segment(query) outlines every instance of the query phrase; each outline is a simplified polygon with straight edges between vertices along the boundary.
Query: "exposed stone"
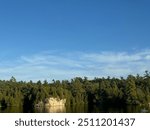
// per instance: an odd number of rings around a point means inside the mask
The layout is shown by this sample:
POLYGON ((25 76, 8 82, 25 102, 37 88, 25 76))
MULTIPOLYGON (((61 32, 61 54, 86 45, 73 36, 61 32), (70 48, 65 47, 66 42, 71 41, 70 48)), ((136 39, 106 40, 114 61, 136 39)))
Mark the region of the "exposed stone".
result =
POLYGON ((56 106, 52 107, 45 107, 45 111, 48 113, 65 113, 66 111, 66 107, 64 106, 56 106))
POLYGON ((47 98, 45 101, 45 106, 48 107, 61 106, 65 106, 66 102, 66 99, 52 98, 47 98))
POLYGON ((66 102, 66 99, 52 98, 53 97, 45 99, 45 102, 41 101, 36 104, 35 107, 50 107, 61 106, 65 106, 66 102))

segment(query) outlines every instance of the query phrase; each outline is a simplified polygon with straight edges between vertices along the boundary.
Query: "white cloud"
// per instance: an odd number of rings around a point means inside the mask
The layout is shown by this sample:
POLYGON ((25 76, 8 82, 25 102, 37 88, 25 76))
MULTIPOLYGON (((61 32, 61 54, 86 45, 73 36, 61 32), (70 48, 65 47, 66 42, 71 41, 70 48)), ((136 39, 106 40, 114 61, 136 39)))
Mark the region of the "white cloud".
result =
POLYGON ((97 62, 103 63, 107 63, 111 62, 109 63, 123 62, 128 61, 126 62, 133 61, 137 61, 142 59, 141 55, 137 54, 130 55, 126 53, 122 52, 124 53, 116 53, 110 52, 112 53, 108 52, 102 52, 104 53, 94 54, 86 54, 83 56, 83 60, 85 58, 92 61, 97 62))
POLYGON ((144 58, 147 60, 150 60, 150 55, 148 55, 144 58))
POLYGON ((39 80, 43 80, 47 79, 49 81, 53 79, 61 79, 59 80, 73 78, 77 76, 82 76, 80 77, 86 76, 92 78, 96 77, 111 76, 119 77, 122 76, 126 76, 129 74, 137 74, 137 73, 141 74, 146 70, 150 70, 150 50, 147 50, 143 51, 130 53, 126 52, 111 52, 89 53, 78 52, 66 53, 58 53, 57 51, 49 53, 50 52, 45 52, 28 56, 22 56, 17 58, 17 59, 10 62, 6 60, 0 63, 0 75, 1 79, 8 79, 12 76, 14 76, 19 80, 27 80, 29 81, 30 79, 35 81, 39 80))

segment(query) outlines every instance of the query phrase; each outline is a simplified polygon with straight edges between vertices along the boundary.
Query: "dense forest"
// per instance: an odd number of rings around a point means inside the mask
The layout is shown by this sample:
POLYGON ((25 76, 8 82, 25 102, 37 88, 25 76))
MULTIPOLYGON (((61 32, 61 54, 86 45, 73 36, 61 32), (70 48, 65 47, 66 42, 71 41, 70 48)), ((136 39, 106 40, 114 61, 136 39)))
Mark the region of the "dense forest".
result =
POLYGON ((40 101, 44 101, 46 98, 51 97, 56 97, 62 99, 67 99, 66 105, 71 105, 84 103, 89 104, 117 104, 115 105, 125 104, 123 105, 130 104, 135 105, 146 104, 150 102, 150 74, 147 70, 143 76, 137 75, 136 76, 130 75, 129 74, 127 78, 119 77, 121 78, 109 78, 111 77, 103 78, 95 78, 92 80, 88 80, 87 76, 83 78, 77 77, 69 81, 67 80, 62 81, 56 80, 54 80, 50 83, 45 80, 44 82, 39 81, 35 83, 36 82, 29 81, 31 82, 27 82, 21 81, 17 82, 15 78, 13 77, 9 80, 8 81, 4 80, 0 80, 0 107, 19 106, 32 107, 40 101))

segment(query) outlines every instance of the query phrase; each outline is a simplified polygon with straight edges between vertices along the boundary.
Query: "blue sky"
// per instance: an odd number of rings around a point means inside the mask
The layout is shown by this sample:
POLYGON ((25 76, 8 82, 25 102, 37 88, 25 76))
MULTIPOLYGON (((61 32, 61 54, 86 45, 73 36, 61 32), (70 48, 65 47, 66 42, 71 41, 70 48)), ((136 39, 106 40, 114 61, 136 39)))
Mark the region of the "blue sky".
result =
POLYGON ((96 77, 108 76, 108 75, 117 77, 121 76, 125 76, 129 74, 134 74, 138 73, 142 74, 145 70, 149 70, 150 58, 150 15, 149 17, 150 10, 149 6, 150 2, 149 0, 93 0, 41 0, 2 0, 0 4, 0 75, 1 79, 8 79, 12 76, 14 76, 19 80, 35 80, 33 81, 48 79, 46 80, 59 79, 69 79, 78 76, 87 76, 91 78, 96 77))

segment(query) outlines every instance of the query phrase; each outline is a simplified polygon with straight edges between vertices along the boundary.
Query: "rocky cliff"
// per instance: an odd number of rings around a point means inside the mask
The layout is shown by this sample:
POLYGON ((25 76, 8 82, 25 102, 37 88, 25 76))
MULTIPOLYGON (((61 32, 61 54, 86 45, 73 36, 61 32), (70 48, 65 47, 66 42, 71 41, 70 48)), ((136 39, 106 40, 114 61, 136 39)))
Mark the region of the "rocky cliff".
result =
POLYGON ((35 106, 36 107, 44 107, 42 106, 46 107, 50 107, 61 106, 65 106, 66 102, 66 99, 63 99, 55 98, 52 97, 50 98, 45 99, 44 103, 43 101, 39 101, 35 106))
POLYGON ((65 106, 66 102, 66 99, 52 98, 47 98, 45 101, 45 106, 47 107, 60 106, 65 106))

